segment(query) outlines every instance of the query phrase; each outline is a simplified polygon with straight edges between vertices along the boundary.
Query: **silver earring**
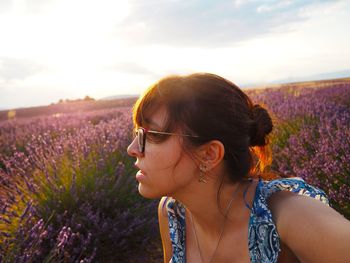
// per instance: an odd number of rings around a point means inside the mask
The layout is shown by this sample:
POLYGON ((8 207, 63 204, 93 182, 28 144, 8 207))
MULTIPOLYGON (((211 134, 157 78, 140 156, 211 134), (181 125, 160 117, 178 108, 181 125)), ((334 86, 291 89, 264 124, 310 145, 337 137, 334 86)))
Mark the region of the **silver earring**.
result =
POLYGON ((205 173, 207 170, 205 165, 201 164, 200 165, 199 167, 200 171, 199 179, 198 181, 202 183, 207 183, 206 176, 205 178, 205 173))

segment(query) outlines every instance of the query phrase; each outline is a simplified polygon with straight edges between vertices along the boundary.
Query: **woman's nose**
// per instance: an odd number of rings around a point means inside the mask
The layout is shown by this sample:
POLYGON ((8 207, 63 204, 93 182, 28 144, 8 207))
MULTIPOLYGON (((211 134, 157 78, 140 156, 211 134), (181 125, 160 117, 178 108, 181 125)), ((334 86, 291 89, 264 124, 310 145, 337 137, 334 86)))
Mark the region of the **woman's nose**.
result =
POLYGON ((137 139, 136 136, 127 148, 127 151, 128 155, 133 156, 131 157, 136 157, 142 154, 140 153, 138 143, 137 140, 137 139))

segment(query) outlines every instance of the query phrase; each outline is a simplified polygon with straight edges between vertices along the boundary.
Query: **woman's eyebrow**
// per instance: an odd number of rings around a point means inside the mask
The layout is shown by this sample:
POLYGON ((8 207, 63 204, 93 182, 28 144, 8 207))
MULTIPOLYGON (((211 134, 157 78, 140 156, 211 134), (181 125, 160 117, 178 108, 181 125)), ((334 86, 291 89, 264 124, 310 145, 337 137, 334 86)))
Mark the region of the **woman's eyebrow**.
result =
POLYGON ((147 124, 152 127, 149 127, 153 129, 154 128, 160 130, 161 128, 161 126, 152 120, 150 119, 146 119, 147 124))

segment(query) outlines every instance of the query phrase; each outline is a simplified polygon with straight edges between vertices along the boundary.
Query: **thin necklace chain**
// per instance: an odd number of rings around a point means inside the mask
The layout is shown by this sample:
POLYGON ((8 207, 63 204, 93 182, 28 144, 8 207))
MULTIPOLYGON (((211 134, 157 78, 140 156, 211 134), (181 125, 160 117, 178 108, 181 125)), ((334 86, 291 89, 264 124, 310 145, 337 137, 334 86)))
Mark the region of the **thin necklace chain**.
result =
MULTIPOLYGON (((229 210, 230 210, 232 203, 236 196, 236 194, 239 188, 240 184, 238 182, 238 184, 227 207, 225 213, 225 219, 221 229, 218 241, 215 249, 209 261, 209 263, 211 263, 214 257, 219 246, 220 241, 221 241, 224 230, 224 228, 229 210)), ((190 213, 191 225, 192 223, 193 231, 195 236, 197 247, 201 260, 202 263, 204 262, 203 259, 203 258, 199 244, 195 226, 193 218, 192 213, 190 213)))

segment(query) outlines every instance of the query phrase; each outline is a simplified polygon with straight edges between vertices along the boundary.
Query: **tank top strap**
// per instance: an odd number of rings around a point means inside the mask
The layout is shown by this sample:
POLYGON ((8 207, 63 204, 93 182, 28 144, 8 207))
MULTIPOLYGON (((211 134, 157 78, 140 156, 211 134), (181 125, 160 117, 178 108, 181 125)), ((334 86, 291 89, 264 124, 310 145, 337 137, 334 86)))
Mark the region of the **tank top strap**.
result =
POLYGON ((173 254, 172 258, 170 262, 175 263, 184 263, 185 261, 185 233, 186 233, 185 228, 186 224, 185 223, 185 208, 183 204, 176 200, 168 196, 165 202, 166 209, 168 216, 170 235, 171 242, 172 246, 173 254))
POLYGON ((324 191, 320 189, 305 182, 302 178, 298 177, 291 178, 283 178, 270 181, 266 183, 262 190, 262 195, 267 199, 274 193, 285 190, 290 191, 297 194, 314 198, 328 205, 329 205, 329 201, 324 191))

